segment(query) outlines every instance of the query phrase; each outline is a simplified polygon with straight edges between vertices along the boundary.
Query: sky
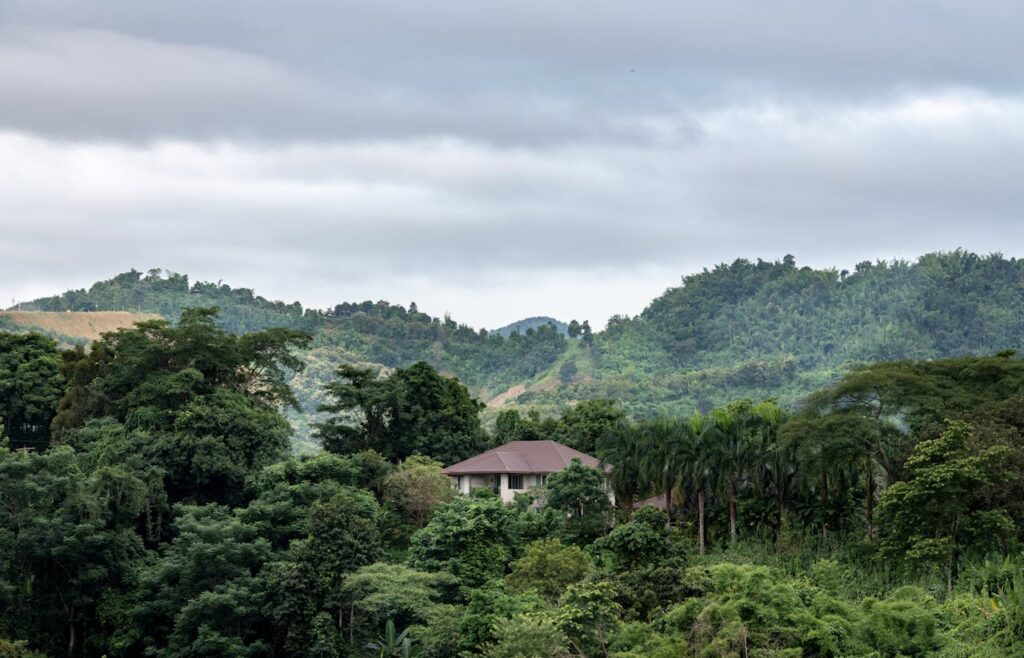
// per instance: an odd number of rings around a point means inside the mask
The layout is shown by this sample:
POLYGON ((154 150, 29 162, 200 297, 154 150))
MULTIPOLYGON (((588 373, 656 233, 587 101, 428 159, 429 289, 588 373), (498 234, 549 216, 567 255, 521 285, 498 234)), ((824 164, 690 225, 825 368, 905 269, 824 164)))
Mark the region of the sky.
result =
POLYGON ((738 258, 776 260, 793 253, 799 265, 845 268, 863 260, 906 258, 954 248, 1024 257, 1024 4, 1012 0, 808 2, 802 1, 493 1, 188 0, 160 3, 131 0, 0 0, 0 305, 80 287, 130 269, 162 268, 253 289, 266 297, 322 308, 344 301, 387 300, 491 329, 533 314, 587 320, 599 327, 613 314, 636 314, 683 275, 738 258))

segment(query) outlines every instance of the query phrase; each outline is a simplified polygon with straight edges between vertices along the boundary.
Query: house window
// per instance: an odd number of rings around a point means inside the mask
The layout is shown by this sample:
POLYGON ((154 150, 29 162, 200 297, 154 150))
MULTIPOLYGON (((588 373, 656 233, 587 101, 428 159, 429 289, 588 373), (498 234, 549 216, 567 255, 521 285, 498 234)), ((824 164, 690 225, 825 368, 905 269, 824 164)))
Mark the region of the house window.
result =
POLYGON ((546 485, 547 478, 547 474, 540 474, 542 475, 537 475, 536 478, 537 484, 541 486, 546 485))
POLYGON ((463 489, 463 476, 459 475, 461 476, 457 476, 456 481, 456 489, 461 492, 463 489))
POLYGON ((516 490, 523 490, 523 475, 509 475, 509 489, 516 490))

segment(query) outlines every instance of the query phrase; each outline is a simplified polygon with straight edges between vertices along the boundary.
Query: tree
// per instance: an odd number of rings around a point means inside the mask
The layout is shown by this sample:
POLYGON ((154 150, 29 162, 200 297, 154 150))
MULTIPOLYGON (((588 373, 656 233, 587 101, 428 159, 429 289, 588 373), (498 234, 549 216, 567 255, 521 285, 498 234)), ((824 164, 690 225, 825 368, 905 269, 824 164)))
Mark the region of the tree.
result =
POLYGON ((706 497, 709 483, 713 480, 715 472, 714 466, 716 455, 716 446, 714 442, 718 432, 713 417, 704 417, 696 412, 688 424, 689 429, 683 444, 681 462, 686 464, 685 471, 687 479, 697 491, 698 509, 698 540, 699 552, 702 556, 706 551, 706 497))
POLYGON ((158 558, 148 563, 138 574, 139 582, 128 617, 132 624, 135 650, 155 649, 170 655, 201 655, 207 652, 202 647, 221 647, 215 655, 245 655, 264 647, 265 638, 260 631, 262 597, 258 574, 271 559, 271 547, 253 528, 245 525, 228 508, 218 505, 180 505, 175 509, 174 538, 163 547, 158 558))
POLYGON ((875 433, 874 424, 856 413, 839 413, 823 415, 807 413, 794 417, 779 430, 783 443, 791 447, 798 466, 799 481, 805 490, 817 490, 820 497, 820 519, 823 535, 827 533, 830 525, 838 525, 838 520, 830 509, 830 495, 840 501, 843 497, 838 485, 845 482, 854 482, 862 479, 865 485, 865 516, 867 528, 866 537, 870 543, 874 534, 874 509, 876 494, 876 452, 865 438, 875 433))
POLYGON ((59 439, 65 430, 79 427, 90 419, 111 416, 131 427, 153 430, 172 430, 187 406, 215 393, 235 393, 255 408, 278 411, 284 405, 298 406, 286 380, 286 373, 302 370, 303 363, 292 351, 308 344, 311 338, 303 333, 285 329, 270 329, 240 336, 230 334, 215 325, 216 308, 191 308, 183 312, 177 327, 164 320, 149 320, 138 323, 132 328, 105 334, 93 344, 89 354, 79 353, 66 359, 64 370, 70 384, 53 422, 54 436, 59 439))
POLYGON ((631 516, 634 502, 651 491, 651 484, 645 473, 645 462, 647 446, 642 426, 637 426, 627 421, 620 421, 610 428, 601 438, 597 452, 601 459, 602 465, 610 468, 608 480, 620 508, 625 510, 626 517, 631 516))
POLYGON ((325 390, 331 401, 319 409, 332 415, 324 422, 315 424, 316 431, 327 450, 339 453, 348 453, 369 449, 376 450, 396 463, 414 454, 421 454, 445 463, 454 463, 483 450, 484 438, 478 415, 484 405, 471 397, 467 389, 455 379, 441 376, 432 366, 420 361, 406 369, 397 369, 388 378, 378 379, 371 370, 342 365, 337 371, 339 380, 326 385, 325 390))
POLYGON ((584 344, 589 347, 593 344, 593 334, 588 320, 584 320, 580 326, 580 333, 581 339, 584 344))
POLYGON ((32 648, 50 655, 80 655, 85 638, 97 638, 102 652, 106 635, 97 609, 103 599, 124 595, 143 556, 143 545, 133 526, 145 506, 146 484, 121 468, 107 466, 91 474, 83 470, 73 450, 67 447, 57 447, 45 452, 13 452, 0 446, 0 595, 0 636, 29 639, 32 648))
POLYGON ((515 511, 505 507, 499 498, 480 498, 456 497, 452 501, 437 508, 426 525, 411 537, 409 565, 415 568, 434 572, 445 571, 458 577, 462 586, 466 588, 478 587, 504 574, 506 566, 519 550, 519 539, 515 534, 515 511))
POLYGON ((49 429, 65 386, 65 379, 60 370, 61 356, 53 340, 37 333, 17 334, 0 332, 0 437, 7 436, 13 448, 43 449, 49 445, 50 435, 49 429))
POLYGON ((592 562, 589 556, 576 545, 565 546, 557 539, 546 539, 530 543, 526 548, 523 556, 511 564, 509 573, 506 577, 506 581, 513 590, 520 591, 533 589, 554 603, 568 585, 582 580, 592 568, 592 562))
POLYGON ((384 489, 384 500, 391 505, 416 529, 422 528, 431 510, 443 503, 450 501, 455 495, 450 478, 444 474, 440 463, 425 457, 414 456, 407 459, 389 476, 384 489))
POLYGON ((323 390, 333 400, 319 407, 318 411, 333 414, 320 424, 315 424, 315 433, 320 439, 325 450, 339 454, 347 454, 365 450, 376 450, 390 458, 395 450, 390 428, 398 414, 397 409, 399 405, 396 387, 385 378, 378 378, 373 370, 343 364, 336 369, 337 381, 326 384, 323 390))
POLYGON ((580 336, 581 330, 581 324, 576 320, 574 319, 569 322, 567 331, 569 338, 576 338, 580 336))
POLYGON ((581 401, 565 410, 560 417, 559 440, 569 446, 584 453, 592 455, 597 451, 598 445, 603 436, 626 417, 626 412, 617 401, 609 399, 595 399, 581 401))
POLYGON ((615 593, 613 585, 607 581, 584 581, 570 586, 561 597, 557 617, 558 625, 569 639, 576 652, 582 655, 607 655, 607 644, 610 635, 620 622, 621 608, 614 600, 615 593))
POLYGON ((176 327, 163 320, 143 321, 132 328, 106 334, 86 354, 79 352, 66 358, 64 368, 70 382, 53 423, 55 439, 62 440, 91 421, 107 418, 118 422, 127 434, 147 433, 149 440, 138 444, 148 461, 162 469, 169 501, 213 502, 240 505, 248 500, 244 483, 249 474, 281 458, 288 452, 290 427, 280 411, 283 405, 296 403, 286 381, 286 373, 302 369, 302 363, 291 351, 308 343, 309 337, 295 331, 273 329, 238 337, 215 326, 216 309, 188 309, 176 327))
POLYGON ((350 575, 361 567, 375 563, 383 554, 379 523, 380 510, 373 498, 366 492, 345 487, 327 501, 316 502, 309 508, 308 535, 304 540, 291 542, 287 562, 274 571, 269 588, 273 593, 272 609, 277 612, 279 623, 287 629, 286 648, 300 655, 313 641, 316 616, 326 611, 340 623, 349 608, 349 601, 341 592, 350 575))
POLYGON ((339 592, 347 607, 346 614, 341 618, 350 648, 374 636, 389 620, 401 627, 406 628, 414 624, 427 623, 434 618, 435 611, 442 611, 446 607, 441 602, 446 589, 452 585, 455 579, 449 574, 442 572, 432 573, 419 571, 400 564, 376 563, 360 568, 346 578, 339 592))
POLYGON ((737 538, 738 515, 737 494, 739 483, 749 477, 759 460, 759 452, 765 444, 761 437, 769 435, 778 424, 781 414, 777 406, 770 402, 754 405, 749 401, 744 400, 711 411, 704 427, 714 452, 712 458, 719 483, 725 490, 729 511, 730 544, 735 545, 737 538))
POLYGON ((486 646, 483 654, 484 658, 568 658, 568 640, 554 620, 540 616, 523 614, 513 616, 509 621, 498 626, 495 630, 495 642, 486 646))
MULTIPOLYGON (((349 491, 354 488, 372 491, 379 488, 376 484, 377 474, 367 471, 366 464, 371 463, 370 471, 377 470, 371 465, 377 460, 366 453, 342 456, 329 453, 322 453, 312 456, 294 457, 267 467, 250 477, 249 484, 254 490, 254 498, 246 507, 239 510, 240 519, 252 526, 278 550, 285 549, 293 540, 306 538, 310 531, 310 509, 316 503, 325 503, 344 490, 349 491)), ((372 508, 367 510, 369 517, 374 513, 372 508)))
POLYGON ((630 522, 617 525, 607 536, 598 539, 593 545, 593 550, 609 553, 617 569, 621 571, 633 570, 643 565, 651 565, 666 557, 670 549, 667 514, 651 506, 643 506, 630 522))
POLYGON ((559 369, 559 380, 564 384, 570 384, 576 376, 578 371, 578 368, 575 360, 566 360, 559 369))
POLYGON ((547 482, 548 492, 546 502, 547 506, 566 514, 565 527, 565 534, 570 541, 582 544, 588 543, 605 532, 610 522, 611 507, 603 473, 597 469, 582 464, 579 459, 573 459, 572 463, 562 470, 549 475, 547 482))
POLYGON ((528 418, 524 419, 516 409, 507 409, 499 412, 495 422, 494 442, 500 445, 511 441, 530 440, 537 440, 541 438, 536 422, 528 418))
POLYGON ((951 593, 957 563, 963 552, 970 549, 984 550, 996 546, 1014 530, 1013 523, 1004 510, 985 506, 985 490, 1004 480, 1003 465, 1010 452, 1006 446, 996 446, 980 449, 975 448, 971 427, 962 421, 953 421, 940 437, 920 442, 906 463, 907 479, 890 486, 882 496, 879 509, 884 523, 883 550, 889 555, 916 565, 940 564, 945 572, 947 588, 951 593))
POLYGON ((640 425, 641 438, 638 448, 640 469, 649 490, 660 492, 664 496, 668 523, 672 523, 672 496, 681 484, 689 482, 687 473, 688 459, 692 456, 691 449, 695 439, 692 424, 684 419, 658 418, 640 425))
POLYGON ((755 460, 753 472, 753 485, 764 493, 771 491, 774 496, 774 521, 767 524, 772 528, 777 548, 781 548, 786 500, 791 491, 796 469, 796 458, 793 446, 783 443, 779 436, 785 418, 783 410, 773 401, 765 401, 755 407, 754 411, 759 419, 754 433, 755 451, 755 460))

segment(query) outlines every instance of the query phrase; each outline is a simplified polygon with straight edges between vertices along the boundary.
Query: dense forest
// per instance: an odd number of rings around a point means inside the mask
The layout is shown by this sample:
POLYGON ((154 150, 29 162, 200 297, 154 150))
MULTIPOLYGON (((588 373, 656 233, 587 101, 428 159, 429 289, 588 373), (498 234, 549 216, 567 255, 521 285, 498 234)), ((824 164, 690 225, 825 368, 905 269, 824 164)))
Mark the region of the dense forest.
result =
POLYGON ((490 332, 420 312, 414 303, 406 307, 385 302, 342 303, 328 309, 304 309, 301 304, 265 300, 248 289, 207 282, 190 283, 188 276, 156 270, 128 272, 85 289, 21 304, 23 309, 56 311, 125 310, 152 312, 173 320, 186 308, 218 306, 220 326, 237 333, 282 326, 311 333, 314 339, 303 355, 307 368, 290 380, 303 411, 288 415, 297 428, 298 443, 308 443, 314 410, 324 401, 322 389, 338 365, 394 369, 425 361, 444 373, 458 377, 473 394, 489 404, 484 421, 490 426, 501 407, 531 408, 550 416, 578 400, 608 398, 619 400, 634 415, 685 414, 696 407, 704 411, 738 398, 774 398, 789 406, 860 364, 888 360, 937 358, 986 354, 1024 347, 1024 260, 957 251, 925 255, 915 262, 862 262, 852 271, 798 267, 791 255, 776 262, 739 260, 690 276, 655 300, 637 317, 613 316, 603 331, 593 331, 585 319, 552 327, 548 318, 533 318, 490 332), (509 331, 519 323, 525 330, 509 331))
POLYGON ((11 658, 385 656, 520 658, 714 656, 971 657, 1024 656, 1024 414, 1024 361, 1010 349, 986 356, 880 362, 858 367, 814 392, 798 407, 741 398, 703 410, 638 418, 616 399, 585 400, 555 415, 505 408, 486 430, 479 402, 464 385, 423 361, 386 371, 340 363, 321 393, 322 415, 312 429, 324 450, 314 455, 292 455, 285 409, 299 404, 289 383, 314 337, 288 326, 238 333, 224 330, 214 309, 187 308, 176 323, 155 319, 107 334, 90 347, 65 350, 40 333, 0 333, 0 655, 11 658), (602 458, 610 473, 576 462, 506 506, 488 489, 457 496, 440 467, 507 440, 555 439, 602 458))

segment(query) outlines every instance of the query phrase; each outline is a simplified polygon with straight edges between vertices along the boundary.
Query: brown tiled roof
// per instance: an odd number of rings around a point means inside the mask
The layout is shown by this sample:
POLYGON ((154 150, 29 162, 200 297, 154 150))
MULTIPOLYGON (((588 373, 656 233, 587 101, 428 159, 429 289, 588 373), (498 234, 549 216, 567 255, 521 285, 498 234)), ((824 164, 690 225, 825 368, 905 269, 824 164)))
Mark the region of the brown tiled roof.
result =
POLYGON ((492 449, 473 457, 445 468, 444 473, 450 475, 509 473, 518 474, 545 474, 560 471, 570 464, 572 460, 578 458, 583 465, 600 468, 600 461, 596 458, 554 441, 544 440, 542 441, 514 441, 492 449))

